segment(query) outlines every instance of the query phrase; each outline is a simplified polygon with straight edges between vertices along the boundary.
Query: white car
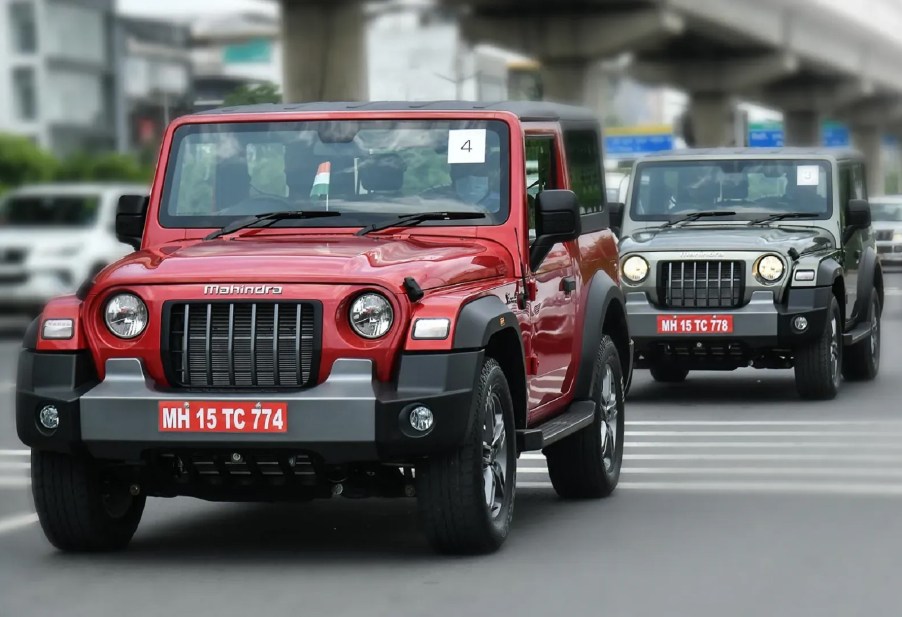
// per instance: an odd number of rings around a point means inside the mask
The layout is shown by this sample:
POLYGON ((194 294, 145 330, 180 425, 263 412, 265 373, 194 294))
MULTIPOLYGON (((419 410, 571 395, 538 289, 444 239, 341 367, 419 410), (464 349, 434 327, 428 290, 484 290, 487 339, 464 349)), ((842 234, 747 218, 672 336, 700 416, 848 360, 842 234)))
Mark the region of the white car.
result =
POLYGON ((628 196, 629 183, 630 175, 628 171, 618 171, 607 171, 605 175, 605 180, 607 196, 607 201, 617 203, 625 203, 628 196))
POLYGON ((0 197, 0 310, 38 314, 48 300, 55 296, 74 293, 85 280, 92 277, 104 267, 133 251, 133 247, 119 242, 114 234, 117 203, 121 195, 148 195, 148 186, 135 184, 80 183, 32 185, 18 188, 0 197))
POLYGON ((870 199, 872 218, 872 224, 875 229, 877 250, 882 262, 889 264, 902 264, 902 195, 874 197, 870 199))

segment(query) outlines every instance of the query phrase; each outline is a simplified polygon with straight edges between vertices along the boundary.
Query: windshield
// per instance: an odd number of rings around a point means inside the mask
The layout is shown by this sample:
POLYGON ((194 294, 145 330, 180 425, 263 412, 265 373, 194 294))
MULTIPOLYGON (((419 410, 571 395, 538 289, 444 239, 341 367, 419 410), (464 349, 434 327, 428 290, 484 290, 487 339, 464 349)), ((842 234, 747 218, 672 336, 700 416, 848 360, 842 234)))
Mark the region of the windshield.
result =
POLYGON ((732 216, 718 217, 717 221, 732 220, 749 221, 784 213, 812 214, 812 218, 829 218, 832 211, 830 163, 820 160, 700 160, 673 162, 648 162, 639 164, 631 198, 631 219, 642 221, 673 221, 694 212, 723 210, 734 212, 732 216))
POLYGON ((902 201, 894 203, 872 203, 870 204, 873 221, 882 222, 902 222, 902 201))
POLYGON ((7 198, 0 206, 0 226, 13 227, 88 227, 94 224, 97 219, 100 201, 99 196, 87 195, 15 195, 7 198))
MULTIPOLYGON (((159 218, 164 227, 220 227, 237 218, 285 210, 326 210, 340 212, 340 217, 281 220, 272 226, 360 227, 415 213, 450 211, 477 211, 487 216, 465 222, 466 226, 499 224, 506 220, 509 212, 508 127, 501 121, 352 121, 348 120, 195 125, 182 126, 175 135, 159 218)), ((425 225, 462 225, 460 221, 425 222, 425 225)))

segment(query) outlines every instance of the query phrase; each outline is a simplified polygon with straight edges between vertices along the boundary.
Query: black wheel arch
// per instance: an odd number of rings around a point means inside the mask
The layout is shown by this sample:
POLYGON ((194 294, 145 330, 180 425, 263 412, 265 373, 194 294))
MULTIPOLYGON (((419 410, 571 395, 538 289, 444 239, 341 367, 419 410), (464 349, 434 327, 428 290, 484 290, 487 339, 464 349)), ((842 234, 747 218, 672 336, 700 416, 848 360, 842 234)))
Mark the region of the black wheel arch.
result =
POLYGON ((584 309, 585 317, 581 334, 582 345, 578 365, 575 386, 575 397, 579 399, 590 396, 593 367, 597 350, 604 335, 610 336, 617 348, 625 381, 632 368, 631 346, 627 322, 624 295, 618 284, 604 271, 598 271, 587 284, 587 298, 584 309))
POLYGON ((850 316, 850 326, 859 323, 862 317, 868 314, 871 298, 871 291, 876 290, 882 308, 883 304, 883 281, 882 268, 877 254, 873 247, 868 246, 863 250, 859 267, 857 286, 857 295, 852 317, 850 316))

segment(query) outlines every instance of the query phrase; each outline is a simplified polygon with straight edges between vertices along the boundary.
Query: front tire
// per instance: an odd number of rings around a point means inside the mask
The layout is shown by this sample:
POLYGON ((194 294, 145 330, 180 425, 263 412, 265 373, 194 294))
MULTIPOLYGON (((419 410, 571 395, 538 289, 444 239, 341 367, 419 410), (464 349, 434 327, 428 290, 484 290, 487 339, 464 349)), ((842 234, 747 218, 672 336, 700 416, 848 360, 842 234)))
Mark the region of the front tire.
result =
POLYGON ((557 494, 566 499, 602 498, 612 494, 619 480, 623 453, 624 419, 624 397, 621 365, 616 347, 610 337, 604 336, 596 357, 592 378, 591 395, 596 405, 595 419, 591 425, 545 449, 550 479, 557 494))
POLYGON ((107 481, 95 461, 85 457, 33 450, 31 468, 33 498, 41 526, 49 542, 59 550, 71 552, 101 552, 121 550, 129 544, 141 519, 145 504, 145 496, 130 496, 127 487, 107 481))
POLYGON ((819 340, 795 351, 795 380, 798 393, 804 400, 829 400, 835 398, 840 387, 843 349, 842 348, 842 320, 838 302, 834 296, 831 301, 827 322, 819 340))
POLYGON ((484 363, 475 387, 468 431, 463 444, 451 453, 430 458, 416 467, 418 503, 421 523, 430 543, 438 552, 456 554, 477 554, 493 552, 501 546, 508 535, 513 512, 516 483, 516 449, 513 404, 508 383, 501 367, 494 359, 488 358, 484 363))
POLYGON ((860 381, 869 381, 875 379, 879 371, 880 362, 881 334, 881 317, 882 309, 876 290, 872 290, 871 294, 868 318, 871 329, 870 335, 864 340, 845 350, 843 361, 843 375, 846 379, 860 381))

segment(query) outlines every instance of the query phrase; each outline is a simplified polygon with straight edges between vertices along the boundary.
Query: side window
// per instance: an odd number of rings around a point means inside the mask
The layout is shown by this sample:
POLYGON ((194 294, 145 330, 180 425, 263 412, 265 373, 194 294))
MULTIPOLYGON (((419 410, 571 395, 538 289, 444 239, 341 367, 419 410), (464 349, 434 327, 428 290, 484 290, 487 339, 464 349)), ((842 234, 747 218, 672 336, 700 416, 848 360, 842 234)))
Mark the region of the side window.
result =
POLYGON ((599 134, 593 130, 581 130, 567 130, 564 135, 564 141, 571 187, 577 197, 582 214, 591 214, 602 211, 604 200, 604 179, 599 134))
POLYGON ((542 191, 554 187, 554 161, 553 152, 554 140, 549 137, 526 137, 526 187, 528 206, 528 227, 530 234, 530 238, 534 238, 535 232, 535 197, 542 191))

